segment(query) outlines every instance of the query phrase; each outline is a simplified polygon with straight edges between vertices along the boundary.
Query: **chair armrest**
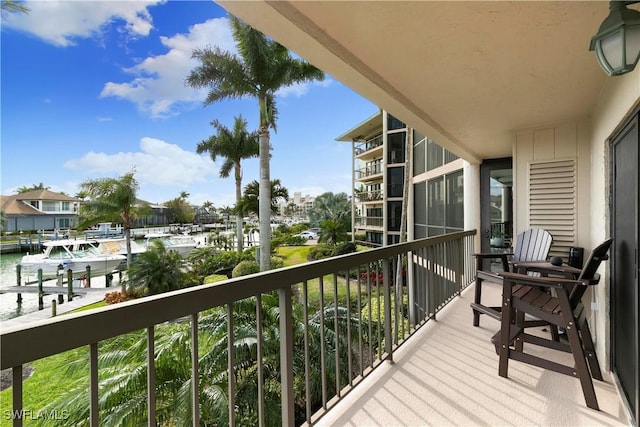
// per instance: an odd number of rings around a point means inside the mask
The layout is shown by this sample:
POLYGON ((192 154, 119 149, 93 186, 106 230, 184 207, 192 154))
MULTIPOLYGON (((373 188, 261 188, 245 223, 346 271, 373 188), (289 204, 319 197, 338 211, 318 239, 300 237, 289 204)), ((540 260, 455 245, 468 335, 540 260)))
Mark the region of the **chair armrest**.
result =
POLYGON ((574 278, 580 275, 583 270, 566 265, 556 266, 547 261, 531 261, 527 262, 513 262, 514 271, 521 272, 536 272, 548 275, 557 275, 568 278, 574 278))
POLYGON ((503 278, 505 283, 508 281, 526 285, 551 288, 562 288, 566 285, 588 285, 590 282, 559 277, 535 276, 527 276, 529 275, 518 273, 505 272, 497 274, 503 278))
POLYGON ((485 259, 497 258, 501 258, 515 255, 512 253, 474 253, 473 256, 485 259))

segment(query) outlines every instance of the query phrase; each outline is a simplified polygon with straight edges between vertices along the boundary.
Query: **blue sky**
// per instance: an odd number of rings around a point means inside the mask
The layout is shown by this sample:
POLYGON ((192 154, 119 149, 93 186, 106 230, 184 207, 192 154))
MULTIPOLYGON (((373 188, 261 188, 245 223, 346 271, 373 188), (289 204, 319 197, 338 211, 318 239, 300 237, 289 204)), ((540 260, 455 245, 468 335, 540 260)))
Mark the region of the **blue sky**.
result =
MULTIPOLYGON (((192 204, 212 201, 216 207, 232 206, 235 198, 233 178, 219 178, 219 167, 207 154, 199 155, 195 152, 197 143, 215 133, 210 123, 215 118, 232 129, 234 117, 240 114, 248 121, 250 130, 255 130, 258 124, 257 103, 254 98, 223 102, 204 107, 202 101, 207 91, 197 91, 184 85, 185 77, 198 63, 191 59, 192 49, 218 45, 225 50, 236 51, 226 17, 226 11, 212 1, 26 1, 30 14, 4 14, 2 18, 1 43, 1 191, 3 195, 14 194, 17 188, 42 182, 52 190, 76 195, 79 183, 89 179, 119 176, 134 169, 140 185, 140 198, 155 203, 167 201, 186 191, 192 204)), ((336 137, 376 113, 377 107, 327 74, 325 81, 288 88, 278 93, 278 132, 272 135, 271 179, 280 179, 292 197, 294 192, 316 196, 326 191, 351 193, 351 163, 350 144, 335 141, 336 137)), ((258 159, 243 162, 243 186, 258 178, 258 159)))

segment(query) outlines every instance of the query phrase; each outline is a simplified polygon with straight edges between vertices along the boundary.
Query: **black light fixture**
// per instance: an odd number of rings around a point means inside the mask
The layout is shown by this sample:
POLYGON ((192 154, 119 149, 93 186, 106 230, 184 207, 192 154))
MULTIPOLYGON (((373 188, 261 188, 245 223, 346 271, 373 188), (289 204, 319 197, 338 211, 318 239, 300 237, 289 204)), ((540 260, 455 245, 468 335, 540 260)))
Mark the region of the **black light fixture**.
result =
POLYGON ((603 70, 610 76, 621 75, 633 71, 640 57, 640 12, 632 9, 627 9, 628 4, 640 3, 640 1, 610 1, 610 12, 608 16, 602 23, 596 35, 592 37, 589 50, 596 52, 598 61, 603 70))

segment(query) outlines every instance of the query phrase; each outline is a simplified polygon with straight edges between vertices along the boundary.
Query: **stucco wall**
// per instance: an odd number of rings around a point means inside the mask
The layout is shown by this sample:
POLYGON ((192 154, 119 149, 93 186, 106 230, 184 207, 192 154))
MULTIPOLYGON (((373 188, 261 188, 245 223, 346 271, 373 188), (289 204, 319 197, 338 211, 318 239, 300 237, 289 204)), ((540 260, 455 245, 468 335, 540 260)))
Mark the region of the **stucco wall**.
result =
MULTIPOLYGON (((620 125, 625 121, 640 102, 640 69, 636 68, 634 72, 623 76, 608 78, 601 93, 591 121, 592 130, 590 144, 592 163, 591 193, 590 208, 592 212, 590 230, 590 248, 610 236, 609 193, 609 139, 620 125)), ((610 269, 608 261, 601 269, 602 278, 600 283, 595 290, 598 311, 593 314, 592 321, 598 355, 603 366, 608 367, 609 363, 608 350, 610 343, 609 301, 610 287, 609 273, 610 269)))

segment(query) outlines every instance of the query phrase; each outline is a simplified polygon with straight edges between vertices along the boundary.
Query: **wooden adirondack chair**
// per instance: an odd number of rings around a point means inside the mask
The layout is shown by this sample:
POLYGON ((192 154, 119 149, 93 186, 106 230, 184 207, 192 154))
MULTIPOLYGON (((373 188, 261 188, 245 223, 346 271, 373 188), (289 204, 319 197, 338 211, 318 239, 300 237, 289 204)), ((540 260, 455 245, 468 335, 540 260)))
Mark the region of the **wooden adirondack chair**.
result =
POLYGON ((602 261, 607 260, 612 239, 608 239, 594 249, 581 270, 568 266, 555 266, 546 262, 527 262, 515 263, 518 273, 509 272, 501 273, 503 279, 503 306, 500 331, 492 338, 499 356, 499 375, 508 378, 508 360, 512 359, 579 378, 587 407, 599 410, 592 379, 603 380, 589 327, 582 298, 588 286, 596 285, 599 281, 599 276, 596 272, 602 261), (524 320, 526 315, 531 315, 557 328, 562 328, 566 331, 568 343, 531 334, 526 332, 529 325, 524 320), (574 361, 574 366, 564 365, 526 352, 525 343, 572 353, 574 361), (538 277, 522 274, 531 271, 541 273, 538 277))
POLYGON ((485 314, 497 320, 500 320, 501 307, 497 305, 495 306, 487 306, 482 304, 481 298, 483 282, 486 281, 502 285, 503 280, 499 273, 483 270, 484 259, 501 259, 503 272, 511 272, 509 258, 511 256, 511 263, 519 262, 538 261, 546 261, 552 241, 552 236, 548 231, 541 229, 529 229, 519 234, 516 238, 516 245, 513 253, 481 253, 475 254, 476 260, 476 275, 474 301, 471 305, 473 312, 473 326, 479 326, 480 315, 485 314))

